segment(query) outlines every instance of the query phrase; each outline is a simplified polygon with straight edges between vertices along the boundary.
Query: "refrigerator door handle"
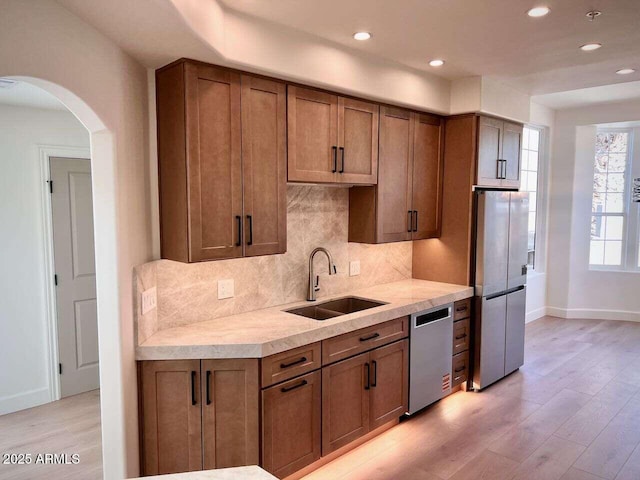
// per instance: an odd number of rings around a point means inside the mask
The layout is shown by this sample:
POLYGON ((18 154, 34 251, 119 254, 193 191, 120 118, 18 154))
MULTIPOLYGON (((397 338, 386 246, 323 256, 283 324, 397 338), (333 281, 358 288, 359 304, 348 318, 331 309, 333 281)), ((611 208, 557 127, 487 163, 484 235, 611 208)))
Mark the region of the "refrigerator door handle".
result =
POLYGON ((521 285, 516 287, 500 292, 494 294, 488 295, 485 298, 488 300, 492 300, 492 299, 511 294, 521 290, 525 289, 525 285, 521 285))

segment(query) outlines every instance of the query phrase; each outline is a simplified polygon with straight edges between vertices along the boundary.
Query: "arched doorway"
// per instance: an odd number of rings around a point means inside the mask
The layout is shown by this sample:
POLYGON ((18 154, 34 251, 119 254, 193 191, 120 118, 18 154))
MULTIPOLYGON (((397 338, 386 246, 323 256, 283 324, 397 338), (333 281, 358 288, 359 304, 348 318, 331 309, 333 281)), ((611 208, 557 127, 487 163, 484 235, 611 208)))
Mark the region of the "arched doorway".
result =
MULTIPOLYGON (((4 76, 10 79, 30 84, 42 89, 57 98, 80 122, 88 130, 90 138, 90 153, 92 173, 92 197, 94 209, 95 267, 96 277, 98 341, 101 360, 99 367, 102 394, 101 403, 101 422, 104 427, 102 431, 103 458, 107 461, 113 455, 124 459, 125 454, 117 449, 124 449, 121 430, 122 418, 122 376, 119 356, 121 348, 121 339, 119 319, 118 264, 116 233, 115 147, 113 135, 90 106, 72 92, 58 85, 39 78, 18 76, 4 76)), ((57 365, 48 364, 48 368, 56 368, 57 365)))

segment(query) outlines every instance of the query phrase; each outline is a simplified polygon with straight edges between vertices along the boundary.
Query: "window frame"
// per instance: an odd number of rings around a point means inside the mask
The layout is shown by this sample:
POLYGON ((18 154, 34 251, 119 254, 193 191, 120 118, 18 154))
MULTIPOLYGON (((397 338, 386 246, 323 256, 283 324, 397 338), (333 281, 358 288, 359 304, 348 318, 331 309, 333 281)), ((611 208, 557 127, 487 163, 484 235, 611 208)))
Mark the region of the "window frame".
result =
MULTIPOLYGON (((534 247, 534 265, 528 265, 529 272, 543 274, 546 270, 546 249, 547 227, 548 208, 547 193, 547 176, 549 153, 549 128, 545 126, 533 124, 525 124, 524 128, 538 131, 539 137, 536 200, 536 221, 534 247)), ((523 133, 523 146, 521 149, 521 155, 524 150, 524 131, 523 133)), ((522 160, 520 170, 522 178, 522 160)), ((520 191, 525 191, 521 185, 520 191)))
MULTIPOLYGON (((624 181, 623 212, 612 214, 594 214, 593 209, 593 184, 595 177, 595 159, 596 151, 594 147, 591 178, 590 219, 595 215, 602 218, 622 216, 623 220, 623 227, 621 244, 621 260, 620 265, 600 265, 588 263, 589 271, 614 272, 632 272, 640 273, 640 228, 640 210, 634 214, 634 207, 631 200, 631 193, 633 186, 633 178, 640 177, 640 157, 634 148, 634 139, 640 129, 628 127, 597 127, 596 134, 607 133, 628 133, 627 154, 627 163, 624 174, 624 181)), ((589 230, 589 259, 591 252, 591 230, 589 230)))

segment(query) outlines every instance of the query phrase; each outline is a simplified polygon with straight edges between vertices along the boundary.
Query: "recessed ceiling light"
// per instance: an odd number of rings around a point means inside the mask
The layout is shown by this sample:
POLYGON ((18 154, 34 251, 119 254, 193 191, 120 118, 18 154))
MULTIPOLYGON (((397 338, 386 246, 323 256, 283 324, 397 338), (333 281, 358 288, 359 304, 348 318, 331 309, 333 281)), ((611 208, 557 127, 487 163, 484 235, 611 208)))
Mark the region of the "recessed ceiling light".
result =
POLYGON ((589 44, 582 45, 580 48, 581 50, 586 51, 593 51, 598 49, 602 47, 602 44, 598 43, 587 43, 589 44))
POLYGON ((635 72, 635 70, 630 68, 625 68, 617 71, 616 72, 617 74, 622 75, 626 75, 631 74, 635 72))
POLYGON ((438 59, 434 59, 429 62, 429 65, 433 67, 439 67, 445 64, 444 60, 438 59))
POLYGON ((354 32, 353 38, 360 41, 367 40, 371 38, 371 33, 367 32, 356 32, 355 34, 354 32))
POLYGON ((545 6, 538 6, 540 7, 535 7, 527 11, 528 16, 536 18, 538 17, 542 17, 546 15, 550 12, 550 8, 545 6))

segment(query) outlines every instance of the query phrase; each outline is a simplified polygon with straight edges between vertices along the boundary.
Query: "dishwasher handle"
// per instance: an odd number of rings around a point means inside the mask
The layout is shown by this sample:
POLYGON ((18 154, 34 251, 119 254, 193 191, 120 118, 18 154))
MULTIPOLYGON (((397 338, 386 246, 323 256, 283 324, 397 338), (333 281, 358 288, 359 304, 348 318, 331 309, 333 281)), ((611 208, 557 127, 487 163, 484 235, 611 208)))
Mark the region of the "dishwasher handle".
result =
POLYGON ((414 321, 413 328, 419 328, 425 326, 444 320, 451 319, 451 307, 447 307, 442 309, 441 309, 420 315, 415 316, 414 321))

